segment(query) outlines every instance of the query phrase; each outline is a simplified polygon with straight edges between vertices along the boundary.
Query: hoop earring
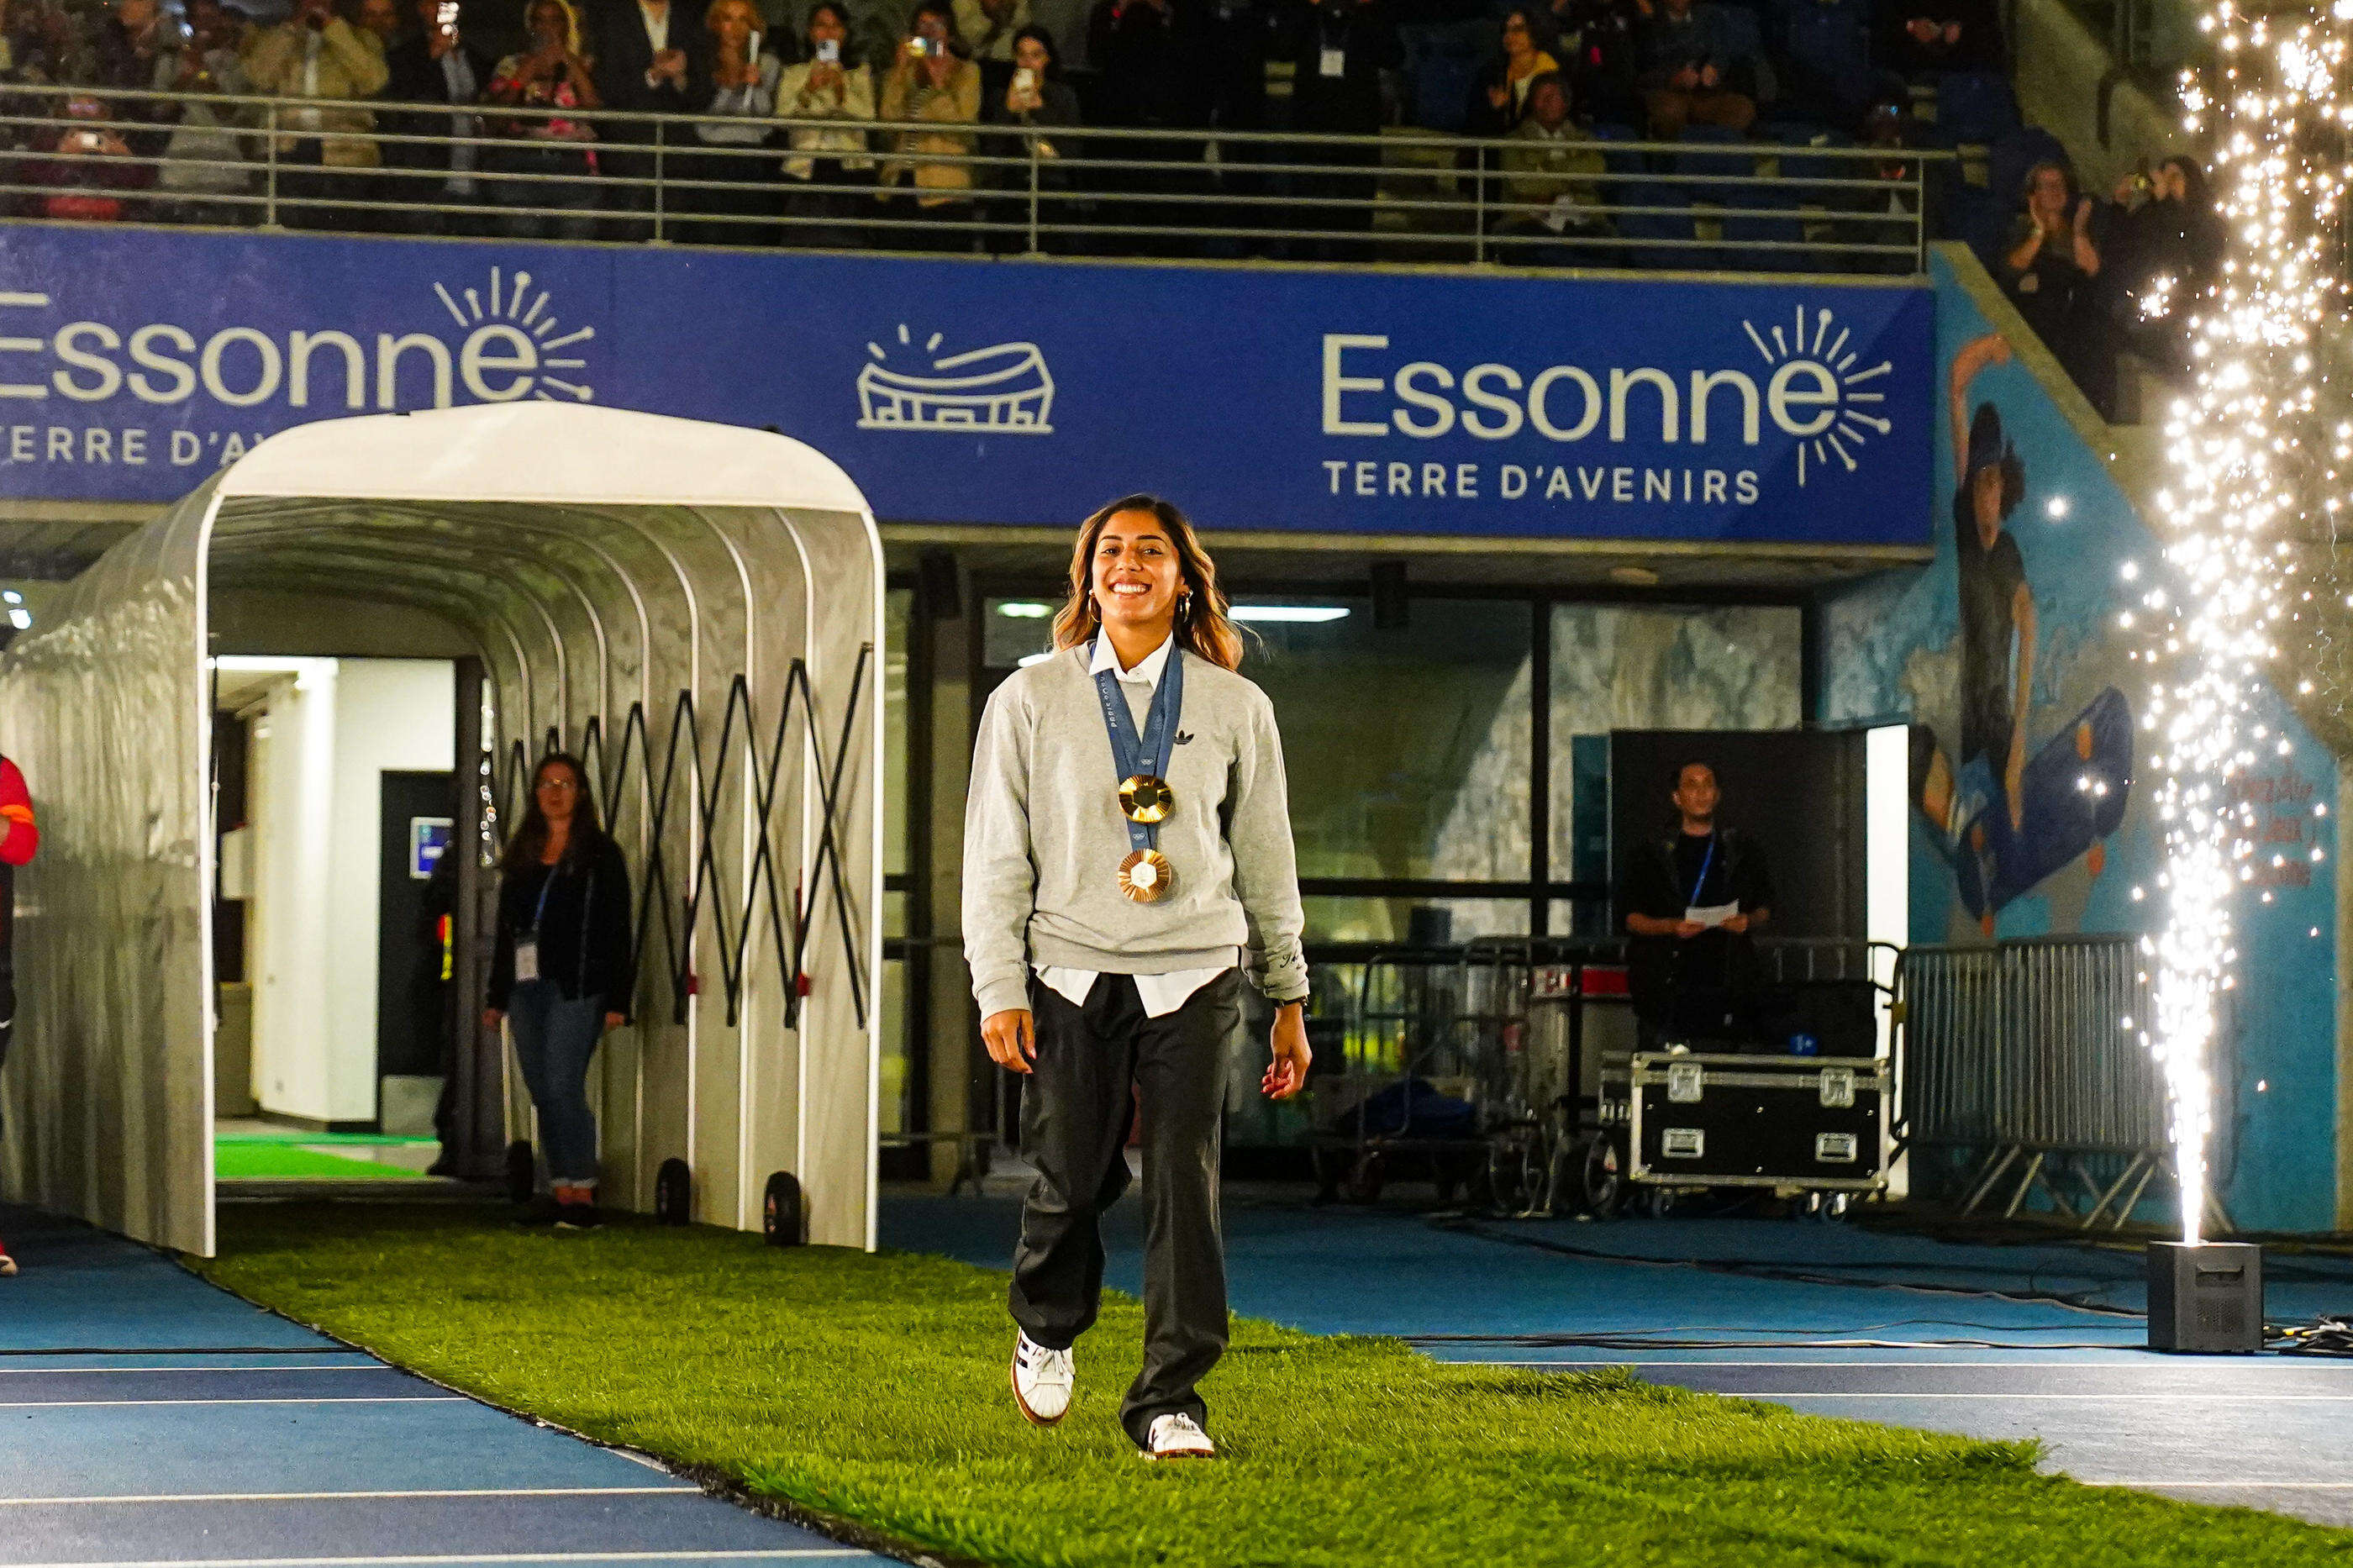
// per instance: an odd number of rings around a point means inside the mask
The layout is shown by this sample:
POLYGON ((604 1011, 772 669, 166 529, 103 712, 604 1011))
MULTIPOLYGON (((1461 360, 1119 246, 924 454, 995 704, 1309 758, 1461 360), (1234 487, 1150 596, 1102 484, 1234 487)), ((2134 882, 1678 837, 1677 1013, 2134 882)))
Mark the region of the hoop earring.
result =
POLYGON ((1188 591, 1179 595, 1176 605, 1176 619, 1183 621, 1189 618, 1193 595, 1188 591))

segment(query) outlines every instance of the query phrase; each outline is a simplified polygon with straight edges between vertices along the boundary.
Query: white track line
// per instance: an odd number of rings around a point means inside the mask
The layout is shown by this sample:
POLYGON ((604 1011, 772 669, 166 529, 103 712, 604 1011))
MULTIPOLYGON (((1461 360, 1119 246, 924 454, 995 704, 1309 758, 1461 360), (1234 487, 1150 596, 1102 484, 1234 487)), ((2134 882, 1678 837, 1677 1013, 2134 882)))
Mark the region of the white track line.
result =
POLYGON ((855 1547, 782 1547, 772 1552, 468 1552, 451 1556, 168 1556, 114 1563, 16 1563, 13 1568, 436 1568, 442 1563, 772 1563, 781 1561, 889 1561, 855 1547))
POLYGON ((2353 1489, 2353 1481, 2279 1480, 2275 1479, 2206 1480, 2137 1479, 2129 1480, 2092 1479, 2084 1484, 2139 1489, 2295 1489, 2312 1490, 2353 1489))
POLYGON ((79 1400, 0 1402, 0 1409, 19 1409, 111 1407, 129 1408, 185 1406, 364 1405, 411 1403, 475 1403, 462 1395, 447 1395, 268 1397, 207 1399, 79 1400))
POLYGON ((152 1375, 180 1373, 303 1373, 396 1372, 401 1370, 382 1363, 371 1362, 360 1364, 335 1366, 288 1365, 134 1367, 0 1367, 0 1376, 19 1375, 77 1376, 109 1374, 152 1375))
POLYGON ((303 1501, 315 1500, 567 1497, 646 1495, 702 1495, 701 1489, 691 1485, 670 1486, 317 1491, 0 1498, 0 1508, 82 1505, 303 1501))
POLYGON ((1755 1391, 1736 1389, 1694 1391, 1764 1400, 1805 1399, 1923 1400, 1927 1399, 2042 1401, 2229 1401, 2353 1403, 2353 1394, 2250 1394, 2244 1391, 2138 1393, 2074 1393, 1926 1392, 1900 1390, 1815 1392, 1785 1390, 1755 1391))

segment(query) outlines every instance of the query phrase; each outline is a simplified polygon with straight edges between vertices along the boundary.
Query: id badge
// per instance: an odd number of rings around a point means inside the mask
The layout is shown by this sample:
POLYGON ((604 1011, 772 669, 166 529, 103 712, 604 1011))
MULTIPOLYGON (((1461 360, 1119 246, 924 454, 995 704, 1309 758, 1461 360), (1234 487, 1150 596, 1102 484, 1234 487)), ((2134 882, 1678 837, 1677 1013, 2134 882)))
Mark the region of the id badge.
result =
POLYGON ((1326 47, 1320 49, 1320 76, 1328 79, 1340 79, 1345 75, 1345 49, 1326 47))
POLYGON ((517 982, 534 981, 540 978, 537 958, 537 946, 535 938, 517 940, 514 950, 513 979, 517 982))

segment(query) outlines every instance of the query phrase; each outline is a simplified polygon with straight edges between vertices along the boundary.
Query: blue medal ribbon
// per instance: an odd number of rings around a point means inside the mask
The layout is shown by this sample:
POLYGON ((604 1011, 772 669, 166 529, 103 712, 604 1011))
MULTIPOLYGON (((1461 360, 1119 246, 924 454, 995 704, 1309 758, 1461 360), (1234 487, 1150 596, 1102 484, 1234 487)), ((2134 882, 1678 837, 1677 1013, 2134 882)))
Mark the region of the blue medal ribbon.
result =
MULTIPOLYGON (((1172 646, 1147 712, 1142 736, 1136 734, 1127 702, 1113 671, 1104 668, 1094 673, 1107 726, 1117 784, 1140 774, 1166 781, 1182 701, 1182 647, 1172 646)), ((1145 851, 1156 847, 1157 824, 1140 823, 1123 814, 1133 850, 1145 851)))

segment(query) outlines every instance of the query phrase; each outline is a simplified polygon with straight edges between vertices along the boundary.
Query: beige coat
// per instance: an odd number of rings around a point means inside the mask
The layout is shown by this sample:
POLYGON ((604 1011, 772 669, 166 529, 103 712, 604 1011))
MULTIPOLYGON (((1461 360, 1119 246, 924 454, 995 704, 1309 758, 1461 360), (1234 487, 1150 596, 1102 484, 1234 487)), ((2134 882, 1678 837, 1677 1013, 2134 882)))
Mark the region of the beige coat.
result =
MULTIPOLYGON (((972 61, 957 58, 943 89, 926 93, 917 89, 923 62, 908 58, 894 66, 883 82, 880 119, 917 121, 938 129, 912 130, 896 134, 894 150, 902 153, 969 155, 975 151, 975 136, 950 132, 945 126, 971 126, 978 121, 980 102, 980 70, 972 61)), ((896 161, 884 164, 881 183, 893 185, 911 166, 920 205, 930 206, 944 204, 975 185, 974 173, 970 166, 928 163, 913 164, 896 161)))
MULTIPOLYGON (((1565 121, 1557 137, 1548 135, 1532 116, 1513 133, 1514 145, 1502 152, 1501 161, 1510 200, 1515 204, 1551 207, 1564 197, 1574 224, 1594 222, 1595 176, 1605 171, 1600 153, 1589 144, 1572 144, 1584 134, 1565 121)), ((1537 214, 1518 214, 1514 216, 1534 222, 1537 214)))
MULTIPOLYGON (((255 92, 287 99, 345 100, 372 98, 382 90, 389 78, 379 38, 336 17, 320 32, 321 49, 312 89, 305 92, 305 26, 298 17, 262 32, 248 54, 246 67, 255 92)), ((320 136, 322 163, 339 168, 372 168, 380 164, 379 150, 368 132, 376 128, 373 113, 367 110, 280 108, 277 112, 280 153, 290 153, 305 135, 320 136)))
MULTIPOLYGON (((867 121, 875 118, 875 91, 871 68, 863 63, 842 70, 837 82, 821 91, 809 86, 816 62, 800 62, 785 68, 776 88, 776 114, 785 120, 838 119, 847 121, 867 121)), ((848 170, 871 168, 865 131, 850 127, 838 129, 798 127, 786 132, 791 155, 783 162, 786 174, 803 181, 812 177, 816 157, 839 157, 848 170)))
POLYGON ((1033 25, 1031 0, 1014 0, 1003 24, 992 36, 992 22, 979 0, 953 0, 953 14, 958 36, 976 58, 1011 63, 1015 37, 1020 30, 1033 25))

